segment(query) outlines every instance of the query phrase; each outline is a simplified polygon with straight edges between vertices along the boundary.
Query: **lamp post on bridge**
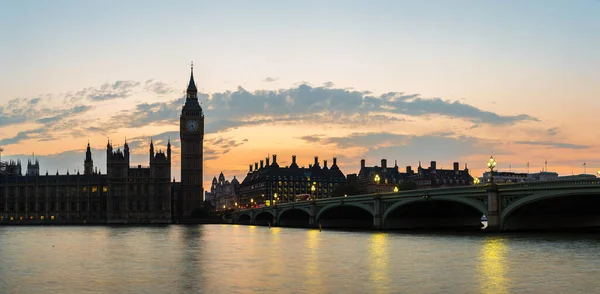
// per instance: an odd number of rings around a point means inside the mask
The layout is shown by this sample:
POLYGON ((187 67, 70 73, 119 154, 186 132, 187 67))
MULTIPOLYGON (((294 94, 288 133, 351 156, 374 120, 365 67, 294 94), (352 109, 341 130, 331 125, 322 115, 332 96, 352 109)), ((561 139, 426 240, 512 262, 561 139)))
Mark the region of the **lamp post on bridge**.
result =
POLYGON ((378 174, 376 174, 374 178, 374 182, 376 183, 376 193, 379 193, 379 186, 378 186, 380 182, 380 178, 378 174))
POLYGON ((497 163, 493 156, 490 156, 490 158, 487 163, 487 165, 490 170, 490 183, 492 184, 494 183, 493 178, 493 173, 494 169, 497 165, 497 163))
MULTIPOLYGON (((316 188, 315 189, 314 183, 311 187, 311 198, 312 198, 315 192, 316 188)), ((314 201, 314 198, 313 199, 314 201)))

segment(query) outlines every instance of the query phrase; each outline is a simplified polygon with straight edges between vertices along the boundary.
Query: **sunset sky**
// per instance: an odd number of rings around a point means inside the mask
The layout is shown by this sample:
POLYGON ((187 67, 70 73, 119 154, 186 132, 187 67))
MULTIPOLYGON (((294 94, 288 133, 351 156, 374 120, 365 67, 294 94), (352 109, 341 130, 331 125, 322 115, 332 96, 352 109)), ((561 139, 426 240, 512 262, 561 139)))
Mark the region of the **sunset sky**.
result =
POLYGON ((205 189, 213 177, 222 171, 227 178, 243 179, 250 164, 277 153, 280 166, 290 164, 292 155, 297 155, 299 164, 307 166, 317 155, 321 161, 336 156, 344 174, 357 173, 363 157, 370 166, 379 164, 381 157, 404 168, 436 160, 438 167, 451 168, 453 162, 467 163, 473 176, 480 176, 490 155, 494 154, 501 170, 524 171, 528 161, 532 172, 540 171, 547 159, 549 170, 565 175, 584 173, 583 162, 587 163, 587 173, 597 173, 600 162, 600 1, 399 1, 279 1, 0 1, 0 147, 4 148, 2 160, 39 157, 43 174, 83 169, 85 146, 90 141, 95 164, 105 173, 105 149, 108 138, 121 147, 126 137, 134 154, 131 165, 148 165, 148 144, 151 136, 163 150, 169 137, 174 147, 173 176, 179 181, 179 117, 193 60, 196 81, 205 113, 205 189))

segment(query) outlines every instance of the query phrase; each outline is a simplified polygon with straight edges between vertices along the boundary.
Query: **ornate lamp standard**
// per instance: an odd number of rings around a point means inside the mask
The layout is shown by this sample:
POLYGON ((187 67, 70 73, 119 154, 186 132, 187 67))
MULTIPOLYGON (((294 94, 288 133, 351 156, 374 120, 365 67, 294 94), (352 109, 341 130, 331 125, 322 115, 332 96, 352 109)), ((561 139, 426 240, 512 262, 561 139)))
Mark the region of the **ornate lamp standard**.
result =
MULTIPOLYGON (((374 178, 374 183, 375 181, 376 185, 379 185, 380 181, 380 178, 378 174, 376 174, 374 178)), ((379 187, 376 188, 377 194, 379 191, 379 187)))
POLYGON ((490 156, 490 158, 487 163, 487 165, 490 170, 490 183, 493 184, 493 171, 496 166, 497 166, 497 162, 496 161, 493 157, 494 156, 490 156))
POLYGON ((277 199, 278 197, 277 193, 274 193, 273 196, 274 200, 273 198, 271 205, 276 205, 274 204, 279 201, 277 199))
POLYGON ((311 188, 311 199, 313 195, 314 194, 316 189, 314 185, 312 185, 311 188))
POLYGON ((480 183, 480 179, 476 177, 475 179, 474 177, 474 182, 473 180, 474 185, 478 185, 480 183))
POLYGON ((395 186, 393 191, 396 192, 400 191, 399 190, 397 186, 395 186))

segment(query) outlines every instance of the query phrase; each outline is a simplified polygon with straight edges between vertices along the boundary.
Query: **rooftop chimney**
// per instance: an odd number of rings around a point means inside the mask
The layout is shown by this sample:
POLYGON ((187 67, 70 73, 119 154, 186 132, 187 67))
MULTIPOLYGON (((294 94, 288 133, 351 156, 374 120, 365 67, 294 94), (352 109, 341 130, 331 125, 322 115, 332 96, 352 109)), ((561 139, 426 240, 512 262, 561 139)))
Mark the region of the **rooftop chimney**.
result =
POLYGON ((296 155, 292 155, 292 164, 296 164, 296 155))
POLYGON ((337 166, 337 158, 335 157, 333 157, 333 165, 331 166, 337 166))
POLYGON ((278 163, 276 161, 277 155, 275 154, 272 155, 273 159, 273 164, 274 164, 278 163))
POLYGON ((324 168, 327 168, 327 160, 324 160, 324 168))
POLYGON ((318 164, 318 156, 315 156, 314 159, 314 166, 317 166, 318 164))
POLYGON ((436 170, 436 161, 431 161, 430 164, 430 166, 432 170, 436 170))
POLYGON ((364 168, 365 166, 365 159, 361 159, 361 168, 364 168))
POLYGON ((385 159, 381 159, 381 167, 383 168, 387 168, 387 160, 385 159))
POLYGON ((250 163, 249 168, 249 172, 252 172, 252 166, 250 163))
POLYGON ((255 162, 255 168, 253 169, 258 170, 258 164, 259 163, 255 162))
POLYGON ((269 166, 270 158, 268 157, 266 157, 266 165, 264 166, 268 167, 269 166))
POLYGON ((412 174, 412 170, 411 166, 406 166, 406 173, 408 174, 412 174))
POLYGON ((261 170, 264 166, 263 163, 264 165, 264 161, 262 160, 260 160, 260 166, 261 170))
POLYGON ((453 165, 453 167, 454 171, 458 171, 459 169, 459 164, 458 162, 454 162, 453 165))

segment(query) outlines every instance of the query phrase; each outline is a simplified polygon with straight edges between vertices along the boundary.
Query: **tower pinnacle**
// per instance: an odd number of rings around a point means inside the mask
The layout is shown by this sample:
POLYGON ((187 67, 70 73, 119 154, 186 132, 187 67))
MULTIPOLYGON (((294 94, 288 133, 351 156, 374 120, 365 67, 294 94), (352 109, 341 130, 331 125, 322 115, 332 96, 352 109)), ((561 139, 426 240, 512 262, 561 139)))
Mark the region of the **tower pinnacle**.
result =
POLYGON ((193 75, 193 61, 191 64, 191 72, 190 79, 187 90, 187 99, 197 99, 197 90, 193 75))

